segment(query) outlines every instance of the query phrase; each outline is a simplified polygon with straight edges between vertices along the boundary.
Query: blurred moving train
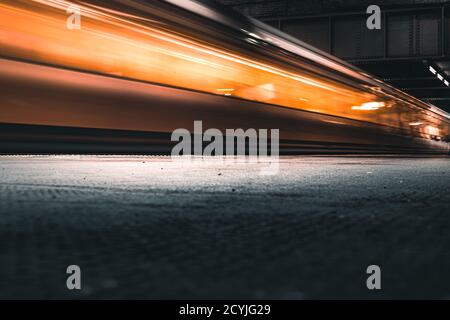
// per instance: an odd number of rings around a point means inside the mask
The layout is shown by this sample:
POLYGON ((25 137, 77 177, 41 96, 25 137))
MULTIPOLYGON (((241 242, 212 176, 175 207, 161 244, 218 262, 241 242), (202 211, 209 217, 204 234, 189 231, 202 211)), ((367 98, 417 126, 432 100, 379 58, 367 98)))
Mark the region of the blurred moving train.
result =
POLYGON ((0 0, 0 153, 20 152, 143 153, 166 153, 171 149, 170 133, 178 127, 192 130, 194 120, 203 120, 203 128, 252 128, 279 129, 281 153, 450 153, 450 115, 432 105, 425 103, 386 84, 350 65, 262 23, 210 2, 190 0, 102 0, 76 1, 54 0, 0 0), (79 12, 79 25, 71 25, 79 12))

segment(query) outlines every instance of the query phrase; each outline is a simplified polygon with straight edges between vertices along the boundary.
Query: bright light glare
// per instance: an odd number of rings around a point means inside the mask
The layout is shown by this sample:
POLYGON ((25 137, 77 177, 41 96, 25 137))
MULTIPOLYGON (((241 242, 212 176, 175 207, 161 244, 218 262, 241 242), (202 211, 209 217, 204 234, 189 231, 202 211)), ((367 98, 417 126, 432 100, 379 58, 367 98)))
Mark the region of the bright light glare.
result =
POLYGON ((439 129, 433 126, 429 125, 427 127, 426 125, 426 130, 425 130, 428 134, 438 136, 440 131, 439 129))
POLYGON ((366 102, 359 106, 352 106, 352 110, 376 110, 385 106, 385 103, 383 102, 366 102))

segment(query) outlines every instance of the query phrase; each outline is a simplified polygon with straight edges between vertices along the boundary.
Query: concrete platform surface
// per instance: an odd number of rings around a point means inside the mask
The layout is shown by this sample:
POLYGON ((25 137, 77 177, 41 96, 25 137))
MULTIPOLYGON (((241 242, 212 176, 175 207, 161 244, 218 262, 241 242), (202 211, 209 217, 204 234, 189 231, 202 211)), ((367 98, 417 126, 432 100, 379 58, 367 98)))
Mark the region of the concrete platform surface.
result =
POLYGON ((260 175, 260 164, 209 159, 190 162, 175 162, 167 157, 111 156, 1 156, 0 161, 0 298, 236 298, 265 299, 358 298, 450 298, 450 158, 342 157, 282 157, 278 175, 260 175), (366 287, 366 267, 372 264, 380 265, 382 273, 382 290, 370 292, 366 287), (80 265, 82 273, 82 290, 66 289, 66 267, 73 264, 80 265))

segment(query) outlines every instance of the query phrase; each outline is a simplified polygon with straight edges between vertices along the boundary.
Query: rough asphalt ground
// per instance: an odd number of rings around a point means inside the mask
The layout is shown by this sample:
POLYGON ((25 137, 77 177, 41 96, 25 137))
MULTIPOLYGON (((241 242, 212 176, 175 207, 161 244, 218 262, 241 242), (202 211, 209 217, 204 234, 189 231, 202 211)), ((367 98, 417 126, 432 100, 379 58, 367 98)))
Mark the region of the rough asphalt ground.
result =
POLYGON ((65 156, 2 156, 0 160, 0 298, 254 298, 258 299, 363 298, 450 298, 450 158, 340 157, 282 157, 279 174, 268 176, 259 174, 263 164, 221 162, 217 160, 198 160, 191 163, 173 162, 167 157, 65 156), (372 264, 380 265, 382 272, 382 290, 369 292, 366 287, 366 267, 372 264), (66 267, 72 264, 80 265, 82 272, 82 291, 66 290, 66 267))

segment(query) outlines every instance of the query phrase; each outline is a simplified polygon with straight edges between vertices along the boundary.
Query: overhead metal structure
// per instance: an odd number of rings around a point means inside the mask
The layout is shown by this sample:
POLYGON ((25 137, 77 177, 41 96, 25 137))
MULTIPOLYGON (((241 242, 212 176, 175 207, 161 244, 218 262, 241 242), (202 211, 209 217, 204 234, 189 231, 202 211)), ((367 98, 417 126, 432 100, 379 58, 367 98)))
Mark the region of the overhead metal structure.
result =
MULTIPOLYGON (((263 21, 277 28, 326 52, 346 60, 379 77, 386 82, 427 102, 432 103, 445 110, 450 111, 450 87, 441 79, 429 71, 430 65, 445 79, 450 79, 450 4, 419 5, 390 9, 382 8, 382 21, 380 30, 369 30, 366 26, 368 15, 364 10, 310 15, 296 16, 283 16, 271 17, 269 12, 263 17, 263 21)), ((275 9, 273 15, 280 14, 275 9)))

